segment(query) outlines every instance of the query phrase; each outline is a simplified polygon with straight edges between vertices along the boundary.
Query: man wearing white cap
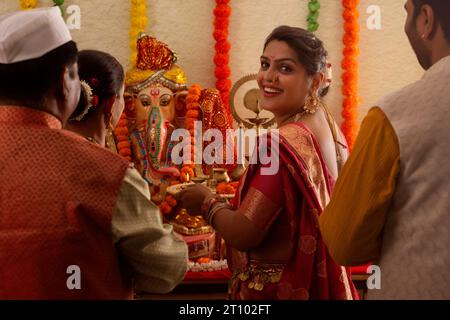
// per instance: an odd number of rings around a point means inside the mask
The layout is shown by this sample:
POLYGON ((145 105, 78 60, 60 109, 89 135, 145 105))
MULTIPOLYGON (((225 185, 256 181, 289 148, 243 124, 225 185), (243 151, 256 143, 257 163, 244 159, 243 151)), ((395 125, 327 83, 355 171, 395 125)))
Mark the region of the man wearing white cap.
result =
POLYGON ((147 186, 136 170, 120 157, 85 140, 81 136, 61 129, 76 107, 81 93, 77 67, 77 48, 61 16, 59 8, 49 9, 39 9, 0 16, 0 176, 2 180, 0 186, 0 299, 120 299, 132 297, 132 279, 136 290, 163 293, 172 290, 183 278, 186 270, 187 254, 186 244, 174 234, 172 228, 162 224, 158 209, 151 201, 147 186))

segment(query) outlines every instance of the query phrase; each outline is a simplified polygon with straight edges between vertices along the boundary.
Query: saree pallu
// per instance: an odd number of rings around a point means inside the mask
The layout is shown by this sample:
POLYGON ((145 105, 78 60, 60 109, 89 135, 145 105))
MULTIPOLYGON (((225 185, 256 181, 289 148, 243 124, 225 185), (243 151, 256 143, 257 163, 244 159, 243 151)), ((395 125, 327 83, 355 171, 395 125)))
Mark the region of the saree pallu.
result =
MULTIPOLYGON (((281 186, 272 186, 272 192, 265 192, 266 196, 281 197, 284 207, 282 214, 286 214, 290 227, 290 239, 291 249, 287 263, 282 265, 254 261, 250 261, 248 252, 240 252, 233 248, 227 247, 228 262, 233 273, 229 289, 229 299, 259 300, 277 300, 281 299, 320 300, 330 299, 343 300, 358 299, 358 294, 352 282, 349 270, 336 264, 330 256, 320 234, 318 218, 324 208, 329 201, 334 182, 325 165, 318 145, 312 133, 301 123, 291 123, 279 129, 279 135, 267 135, 267 150, 279 157, 280 168, 285 167, 277 173, 281 186)), ((259 189, 252 181, 259 173, 260 165, 251 165, 241 180, 240 186, 237 192, 234 205, 237 210, 251 187, 259 189)), ((258 178, 259 183, 264 179, 258 178)))

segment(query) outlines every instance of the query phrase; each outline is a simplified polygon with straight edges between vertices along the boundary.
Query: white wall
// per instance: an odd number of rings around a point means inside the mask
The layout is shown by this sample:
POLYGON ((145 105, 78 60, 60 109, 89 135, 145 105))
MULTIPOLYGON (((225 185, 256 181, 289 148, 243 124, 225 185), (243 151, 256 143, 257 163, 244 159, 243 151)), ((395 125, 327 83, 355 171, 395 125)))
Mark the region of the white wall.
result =
MULTIPOLYGON (((383 95, 399 88, 419 78, 423 72, 417 62, 403 31, 405 12, 403 8, 404 1, 380 0, 361 0, 359 5, 361 29, 359 85, 361 98, 360 117, 383 95), (365 12, 370 5, 377 5, 381 8, 382 30, 368 30, 366 22, 369 15, 365 12)), ((214 0, 147 0, 149 23, 147 32, 165 42, 179 55, 179 64, 185 69, 190 83, 199 83, 205 87, 213 87, 215 82, 213 58, 214 52, 214 40, 212 36, 214 0)), ((307 0, 231 0, 232 12, 230 28, 232 82, 234 82, 244 75, 257 72, 263 43, 265 38, 274 27, 284 24, 306 27, 307 0)), ((116 56, 128 69, 129 63, 128 33, 130 0, 65 0, 66 6, 73 4, 81 6, 81 30, 73 30, 73 36, 81 49, 97 49, 107 51, 116 56)), ((326 43, 334 68, 334 78, 333 87, 327 99, 327 104, 339 120, 342 103, 340 73, 340 62, 342 58, 342 38, 343 32, 342 5, 340 0, 321 0, 322 6, 319 19, 320 27, 317 34, 326 43)), ((19 0, 0 0, 0 13, 12 12, 19 9, 19 0)), ((49 6, 53 2, 49 0, 40 0, 39 6, 49 6)))

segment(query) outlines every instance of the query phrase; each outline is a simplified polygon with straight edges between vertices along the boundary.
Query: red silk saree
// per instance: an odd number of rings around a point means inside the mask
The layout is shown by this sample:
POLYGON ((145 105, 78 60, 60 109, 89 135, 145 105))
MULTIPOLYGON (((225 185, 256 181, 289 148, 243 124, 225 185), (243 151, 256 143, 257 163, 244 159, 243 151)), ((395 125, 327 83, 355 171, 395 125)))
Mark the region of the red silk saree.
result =
POLYGON ((325 165, 318 145, 312 133, 300 122, 286 125, 279 129, 279 135, 268 135, 267 143, 269 151, 279 155, 279 171, 274 175, 261 176, 261 164, 251 165, 242 179, 235 200, 235 207, 259 227, 267 229, 267 238, 271 239, 270 232, 275 232, 277 221, 284 220, 290 231, 287 235, 290 245, 288 262, 273 264, 249 259, 251 252, 240 252, 232 248, 227 248, 228 262, 233 275, 230 284, 229 299, 260 300, 296 299, 307 300, 324 300, 328 299, 341 300, 358 299, 357 292, 352 282, 349 270, 337 265, 330 256, 320 234, 318 218, 329 201, 334 182, 325 165), (277 214, 268 214, 266 209, 271 202, 282 208, 277 214), (250 195, 252 201, 244 200, 246 195, 250 195))

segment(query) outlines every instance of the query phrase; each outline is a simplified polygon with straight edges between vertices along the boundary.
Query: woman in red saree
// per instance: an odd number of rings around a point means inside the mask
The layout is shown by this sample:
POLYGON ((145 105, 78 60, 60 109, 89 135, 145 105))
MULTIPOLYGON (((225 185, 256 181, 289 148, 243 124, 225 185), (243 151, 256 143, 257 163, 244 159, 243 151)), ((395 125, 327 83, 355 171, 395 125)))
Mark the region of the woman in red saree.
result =
MULTIPOLYGON (((319 231, 318 217, 328 202, 340 166, 346 155, 344 140, 330 114, 319 100, 329 90, 324 75, 327 54, 321 41, 312 34, 300 28, 283 26, 275 29, 267 39, 257 80, 261 91, 261 107, 274 113, 279 131, 260 138, 260 142, 267 141, 267 150, 279 160, 279 169, 275 174, 267 175, 264 170, 267 165, 255 164, 250 166, 240 182, 233 209, 216 200, 207 187, 196 185, 179 194, 179 199, 188 210, 199 210, 223 238, 227 245, 228 264, 233 273, 229 289, 229 298, 234 299, 254 300, 299 299, 356 299, 357 295, 348 270, 336 264, 329 255, 319 231)), ((257 144, 261 149, 265 144, 257 144)))

